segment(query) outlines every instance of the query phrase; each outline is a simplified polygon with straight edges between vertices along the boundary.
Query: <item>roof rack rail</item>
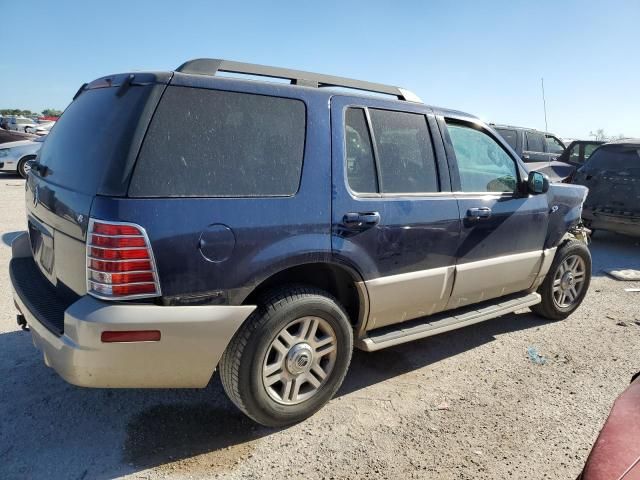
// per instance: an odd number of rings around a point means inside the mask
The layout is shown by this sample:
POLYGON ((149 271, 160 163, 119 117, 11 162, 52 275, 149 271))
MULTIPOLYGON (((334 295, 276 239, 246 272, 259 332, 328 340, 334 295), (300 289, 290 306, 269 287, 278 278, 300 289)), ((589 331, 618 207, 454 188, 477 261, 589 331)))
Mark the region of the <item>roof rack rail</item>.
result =
POLYGON ((175 71, 182 73, 214 76, 219 72, 235 73, 284 79, 290 80, 292 85, 297 85, 317 88, 324 87, 341 87, 391 95, 396 97, 400 100, 422 103, 421 99, 412 92, 398 87, 346 78, 283 68, 231 61, 227 60, 201 58, 187 61, 180 66, 175 71))

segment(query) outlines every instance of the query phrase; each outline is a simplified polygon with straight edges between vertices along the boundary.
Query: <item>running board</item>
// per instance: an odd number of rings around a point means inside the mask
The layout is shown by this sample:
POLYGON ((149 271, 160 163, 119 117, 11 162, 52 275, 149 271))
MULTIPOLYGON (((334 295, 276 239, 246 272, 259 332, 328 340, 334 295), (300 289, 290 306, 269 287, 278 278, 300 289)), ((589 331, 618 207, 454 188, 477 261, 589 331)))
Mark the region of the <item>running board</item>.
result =
POLYGON ((356 347, 365 351, 374 351, 453 330, 511 313, 519 309, 540 303, 541 299, 540 295, 536 293, 519 293, 446 312, 370 331, 365 336, 356 342, 356 347))

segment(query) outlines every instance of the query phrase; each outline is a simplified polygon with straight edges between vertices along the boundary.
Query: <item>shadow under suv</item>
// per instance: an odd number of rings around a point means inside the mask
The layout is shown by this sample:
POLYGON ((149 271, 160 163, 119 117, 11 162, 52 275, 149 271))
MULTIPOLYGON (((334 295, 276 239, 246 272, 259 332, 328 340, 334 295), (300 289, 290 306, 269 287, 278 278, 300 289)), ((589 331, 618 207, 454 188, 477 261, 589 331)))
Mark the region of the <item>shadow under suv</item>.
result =
POLYGON ((27 324, 45 362, 72 384, 93 387, 205 387, 217 367, 226 393, 243 412, 264 425, 288 425, 308 417, 330 400, 344 379, 354 346, 369 352, 475 323, 529 306, 548 319, 563 319, 579 306, 589 286, 592 262, 579 224, 586 187, 550 184, 541 172, 527 173, 521 161, 494 130, 469 114, 424 105, 414 94, 396 87, 304 72, 204 58, 185 63, 174 72, 120 74, 101 78, 81 88, 46 140, 26 182, 27 232, 13 241, 10 271, 19 323, 27 324), (223 77, 220 72, 287 79, 290 84, 223 77))

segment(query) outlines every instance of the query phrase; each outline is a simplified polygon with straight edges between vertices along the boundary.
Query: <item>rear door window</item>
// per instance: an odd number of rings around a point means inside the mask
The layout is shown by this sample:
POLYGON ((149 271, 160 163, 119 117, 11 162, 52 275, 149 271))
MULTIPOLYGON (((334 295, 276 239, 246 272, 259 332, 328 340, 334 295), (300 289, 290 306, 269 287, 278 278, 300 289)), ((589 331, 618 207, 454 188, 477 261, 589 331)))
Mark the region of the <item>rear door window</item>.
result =
POLYGON ((517 134, 516 130, 499 128, 496 130, 510 146, 512 149, 516 150, 517 146, 517 134))
POLYGON ((165 93, 154 116, 143 144, 129 190, 129 195, 136 197, 229 197, 289 196, 297 192, 301 177, 305 139, 306 108, 303 102, 295 99, 186 87, 170 86, 165 93))
POLYGON ((545 139, 543 134, 536 132, 526 132, 527 151, 536 152, 544 152, 545 139))
POLYGON ((380 188, 382 193, 425 193, 438 191, 438 180, 433 149, 425 115, 419 114, 374 109, 370 109, 371 119, 377 151, 380 173, 380 188))

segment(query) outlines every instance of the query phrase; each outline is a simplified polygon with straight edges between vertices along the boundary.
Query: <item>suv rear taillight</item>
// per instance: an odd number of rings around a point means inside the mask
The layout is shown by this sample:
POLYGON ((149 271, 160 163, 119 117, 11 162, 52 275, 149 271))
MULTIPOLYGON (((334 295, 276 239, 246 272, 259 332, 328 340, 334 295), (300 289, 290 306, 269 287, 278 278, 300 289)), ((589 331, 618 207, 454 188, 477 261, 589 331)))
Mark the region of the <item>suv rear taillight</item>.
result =
POLYGON ((128 299, 150 297, 156 297, 161 295, 156 266, 148 236, 143 228, 136 224, 119 222, 112 222, 90 219, 87 234, 87 292, 95 297, 103 299, 128 299))

